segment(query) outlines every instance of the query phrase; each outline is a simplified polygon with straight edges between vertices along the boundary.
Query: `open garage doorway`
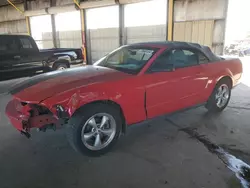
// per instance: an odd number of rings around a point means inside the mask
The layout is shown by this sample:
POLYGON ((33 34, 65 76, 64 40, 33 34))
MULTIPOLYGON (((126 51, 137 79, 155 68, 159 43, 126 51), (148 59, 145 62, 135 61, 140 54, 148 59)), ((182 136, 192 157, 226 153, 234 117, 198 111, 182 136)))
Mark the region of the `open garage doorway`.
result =
POLYGON ((56 35, 57 47, 64 48, 79 48, 82 46, 81 29, 80 11, 73 11, 71 12, 59 13, 55 15, 56 35))
POLYGON ((166 33, 167 11, 167 0, 154 0, 156 1, 140 2, 141 3, 128 4, 124 6, 124 11, 125 33, 125 41, 128 45, 129 44, 137 42, 160 41, 165 41, 166 39, 166 33))
POLYGON ((37 44, 39 49, 45 49, 52 48, 54 47, 53 40, 52 31, 51 16, 49 15, 44 15, 40 16, 36 16, 30 17, 30 21, 31 33, 32 37, 33 37, 37 44))
POLYGON ((119 7, 117 6, 107 6, 109 7, 104 7, 98 8, 88 9, 86 13, 87 27, 87 32, 88 32, 91 55, 92 62, 94 62, 106 54, 118 47, 119 47, 119 7))
POLYGON ((249 9, 250 5, 250 1, 248 0, 229 0, 227 19, 226 30, 224 53, 225 55, 234 56, 250 56, 250 26, 249 21, 250 13, 249 9))
POLYGON ((224 51, 224 55, 227 57, 238 57, 241 59, 243 66, 243 70, 242 83, 247 86, 250 87, 250 63, 249 65, 250 59, 250 26, 249 21, 250 13, 249 9, 250 5, 250 1, 248 0, 229 0, 227 19, 226 29, 226 33, 224 51))

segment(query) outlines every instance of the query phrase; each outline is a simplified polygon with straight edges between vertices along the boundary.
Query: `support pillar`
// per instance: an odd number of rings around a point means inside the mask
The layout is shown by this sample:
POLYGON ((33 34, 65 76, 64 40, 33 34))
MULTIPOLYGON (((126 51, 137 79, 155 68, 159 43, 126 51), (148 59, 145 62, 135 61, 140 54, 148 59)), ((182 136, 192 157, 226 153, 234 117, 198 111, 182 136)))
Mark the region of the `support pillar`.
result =
POLYGON ((167 39, 168 41, 172 41, 173 39, 173 22, 174 6, 174 0, 168 0, 168 14, 167 21, 168 19, 167 24, 167 39))
POLYGON ((119 45, 121 46, 127 43, 123 40, 125 40, 125 34, 124 36, 125 32, 124 19, 124 5, 120 4, 119 5, 119 45))
POLYGON ((87 64, 92 64, 91 61, 91 59, 88 52, 88 48, 86 47, 90 46, 86 43, 88 43, 87 40, 88 42, 87 37, 88 37, 87 34, 86 19, 86 11, 84 9, 80 9, 81 21, 81 25, 82 41, 82 49, 84 60, 86 63, 87 64))

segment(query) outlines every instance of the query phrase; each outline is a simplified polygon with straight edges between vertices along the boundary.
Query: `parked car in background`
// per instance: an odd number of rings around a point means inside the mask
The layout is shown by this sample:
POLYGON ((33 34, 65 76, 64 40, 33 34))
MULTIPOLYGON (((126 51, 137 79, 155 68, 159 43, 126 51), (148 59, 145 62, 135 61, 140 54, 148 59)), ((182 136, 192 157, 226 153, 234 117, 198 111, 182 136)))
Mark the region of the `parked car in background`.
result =
POLYGON ((127 126, 163 115, 202 104, 210 111, 221 112, 227 105, 231 96, 231 89, 239 83, 242 73, 242 65, 239 59, 226 60, 213 54, 209 48, 198 44, 182 42, 154 42, 129 45, 121 47, 102 58, 93 65, 80 68, 57 72, 53 74, 45 74, 37 76, 16 85, 9 92, 13 97, 6 107, 6 113, 14 127, 26 136, 30 136, 29 129, 36 128, 44 131, 49 128, 65 126, 69 142, 76 151, 92 156, 100 155, 108 151, 117 141, 121 133, 125 132, 127 126))
POLYGON ((250 43, 247 39, 246 41, 241 41, 230 44, 226 46, 225 45, 224 51, 224 55, 229 55, 242 57, 246 56, 250 56, 250 43))
POLYGON ((240 51, 239 52, 239 48, 237 44, 231 44, 227 46, 226 45, 224 49, 224 53, 225 55, 229 55, 238 56, 240 51))
POLYGON ((249 48, 245 48, 241 50, 240 49, 239 56, 242 57, 248 56, 249 58, 250 55, 250 48, 248 47, 249 48))
POLYGON ((81 48, 58 48, 39 50, 33 38, 29 36, 25 35, 0 35, 0 71, 1 77, 13 75, 21 73, 28 75, 37 71, 41 71, 60 70, 69 68, 73 64, 83 64, 83 54, 81 48))

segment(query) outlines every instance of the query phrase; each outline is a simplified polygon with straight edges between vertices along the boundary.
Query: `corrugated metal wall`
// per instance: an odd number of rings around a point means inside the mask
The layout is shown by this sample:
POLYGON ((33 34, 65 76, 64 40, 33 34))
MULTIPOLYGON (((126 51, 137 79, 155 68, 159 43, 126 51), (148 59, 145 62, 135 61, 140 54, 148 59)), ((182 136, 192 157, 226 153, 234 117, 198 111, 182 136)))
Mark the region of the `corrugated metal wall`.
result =
POLYGON ((127 44, 142 42, 157 41, 162 41, 166 40, 166 26, 164 25, 157 25, 153 26, 149 26, 131 27, 126 27, 125 30, 126 36, 126 40, 127 44))
POLYGON ((27 1, 28 10, 37 10, 50 7, 50 0, 40 0, 36 1, 27 1))
POLYGON ((75 30, 77 31, 57 31, 56 38, 57 36, 57 44, 58 44, 57 46, 61 48, 81 48, 82 44, 81 31, 79 30, 75 30))
POLYGON ((210 46, 215 53, 219 54, 223 54, 224 37, 225 31, 225 26, 227 11, 227 0, 192 0, 194 1, 186 0, 179 0, 174 2, 174 37, 173 35, 174 40, 182 40, 192 42, 198 42, 210 46))
MULTIPOLYGON (((27 1, 28 6, 28 10, 38 10, 46 8, 49 8, 50 6, 50 2, 51 4, 50 0, 37 0, 35 1, 27 1)), ((55 5, 58 6, 73 4, 73 0, 55 0, 55 5)))
POLYGON ((205 45, 211 47, 212 47, 213 38, 214 22, 213 20, 207 20, 203 21, 196 21, 182 22, 178 22, 174 23, 174 33, 173 37, 175 41, 181 41, 194 42, 205 45))
MULTIPOLYGON (((0 34, 3 33, 22 34, 27 34, 27 31, 25 18, 21 13, 16 10, 11 6, 2 6, 4 7, 0 7, 0 34)), ((23 10, 23 4, 19 4, 16 6, 22 10, 23 10)))
POLYGON ((56 5, 65 5, 72 4, 72 0, 56 0, 56 5))
POLYGON ((21 19, 23 20, 8 21, 4 22, 0 22, 0 34, 27 34, 26 22, 25 19, 21 19))

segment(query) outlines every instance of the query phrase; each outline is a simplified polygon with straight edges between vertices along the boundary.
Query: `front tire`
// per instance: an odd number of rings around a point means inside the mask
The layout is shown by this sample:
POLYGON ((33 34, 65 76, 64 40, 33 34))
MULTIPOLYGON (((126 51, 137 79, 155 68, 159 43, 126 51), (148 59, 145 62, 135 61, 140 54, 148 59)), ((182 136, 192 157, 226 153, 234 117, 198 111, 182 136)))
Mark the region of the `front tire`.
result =
POLYGON ((63 63, 60 63, 55 66, 55 70, 64 70, 68 68, 67 64, 63 63))
POLYGON ((215 88, 208 101, 206 105, 206 109, 207 108, 209 112, 220 112, 224 110, 228 104, 231 96, 231 90, 232 86, 230 81, 227 79, 223 79, 217 83, 215 88))
POLYGON ((117 141, 121 132, 122 122, 119 111, 111 105, 107 104, 97 103, 99 104, 91 104, 81 109, 75 113, 69 121, 67 127, 67 137, 70 144, 76 151, 89 156, 99 156, 109 151, 114 145, 117 141))

